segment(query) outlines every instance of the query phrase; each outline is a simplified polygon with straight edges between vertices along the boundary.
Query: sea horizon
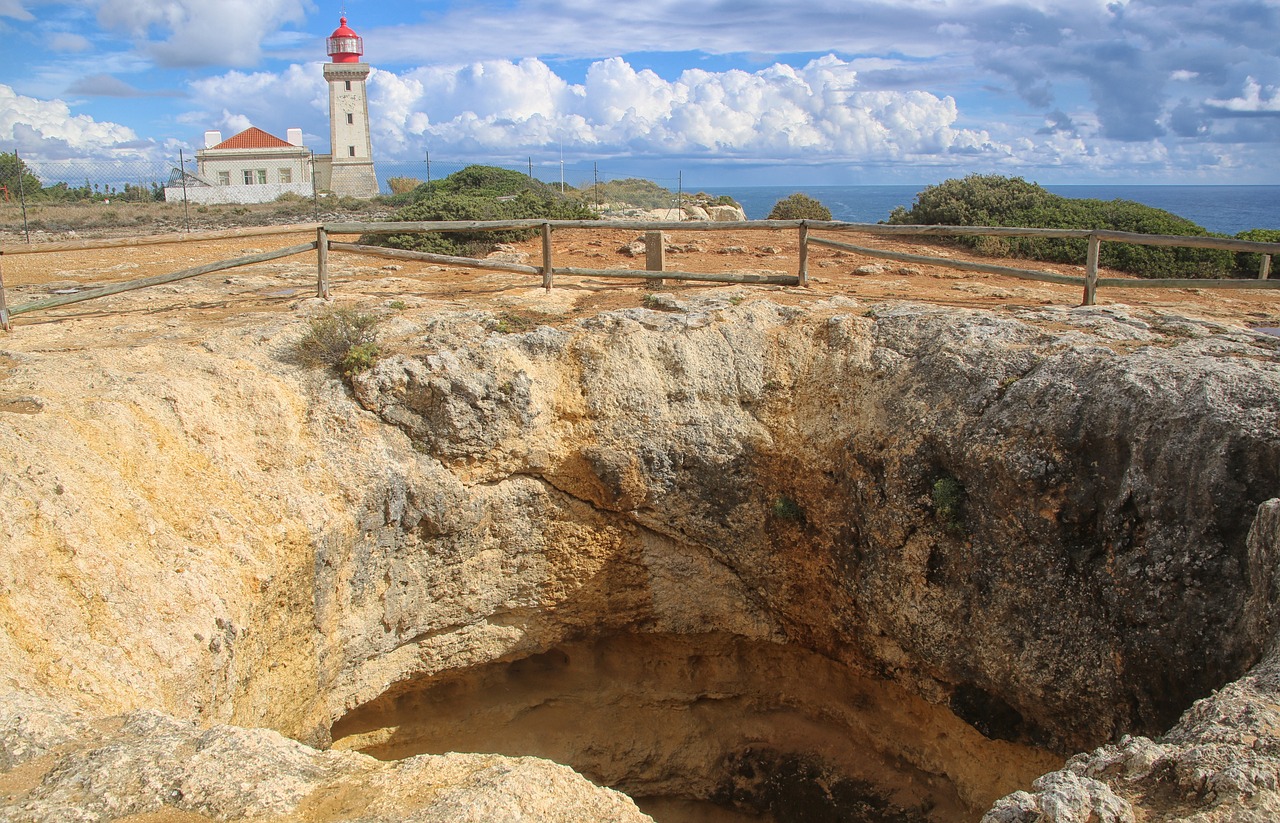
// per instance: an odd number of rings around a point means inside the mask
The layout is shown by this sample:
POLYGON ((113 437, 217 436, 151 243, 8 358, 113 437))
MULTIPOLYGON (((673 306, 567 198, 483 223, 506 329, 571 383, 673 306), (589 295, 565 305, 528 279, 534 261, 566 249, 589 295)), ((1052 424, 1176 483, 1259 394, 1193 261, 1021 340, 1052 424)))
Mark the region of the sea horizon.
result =
MULTIPOLYGON (((1280 229, 1280 185, 1148 184, 1075 184, 1053 185, 1041 184, 1044 189, 1061 196, 1080 199, 1129 200, 1164 210, 1189 220, 1212 232, 1231 235, 1250 229, 1280 229)), ((917 194, 931 184, 882 184, 877 185, 767 186, 723 186, 706 188, 707 193, 730 196, 742 205, 749 219, 764 219, 776 202, 796 192, 804 193, 820 201, 832 211, 833 219, 861 223, 885 222, 896 206, 911 208, 917 194)))

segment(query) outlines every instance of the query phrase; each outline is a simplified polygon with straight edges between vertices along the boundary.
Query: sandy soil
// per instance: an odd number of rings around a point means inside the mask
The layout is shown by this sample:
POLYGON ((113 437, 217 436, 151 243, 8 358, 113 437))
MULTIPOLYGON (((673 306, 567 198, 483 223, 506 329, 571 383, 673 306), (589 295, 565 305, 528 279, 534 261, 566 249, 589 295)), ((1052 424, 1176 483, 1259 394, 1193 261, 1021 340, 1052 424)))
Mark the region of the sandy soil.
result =
MULTIPOLYGON (((331 253, 331 291, 335 300, 401 308, 439 301, 463 301, 468 307, 528 314, 542 323, 640 304, 655 290, 679 293, 729 288, 781 302, 801 302, 836 293, 867 302, 910 300, 974 308, 1045 305, 1080 305, 1082 289, 924 265, 894 263, 854 254, 810 247, 810 288, 696 284, 669 280, 659 287, 642 281, 560 277, 549 295, 540 288, 541 277, 447 267, 336 252, 331 253), (866 266, 878 266, 880 270, 865 274, 866 266)), ((15 317, 14 328, 112 315, 146 313, 194 324, 238 313, 289 310, 298 300, 315 295, 316 256, 309 254, 202 276, 180 282, 15 317)), ((131 280, 309 241, 314 234, 300 234, 42 254, 10 254, 14 246, 0 246, 0 270, 10 306, 104 283, 131 280)), ((734 271, 796 273, 799 240, 793 231, 745 231, 726 227, 724 231, 668 232, 667 269, 701 272, 734 271)), ((1100 289, 1099 305, 1120 303, 1209 318, 1235 326, 1280 327, 1280 293, 1272 290, 1153 289, 1100 289)), ((555 265, 596 268, 644 268, 644 255, 629 256, 621 249, 643 235, 635 231, 611 229, 603 222, 598 229, 557 231, 552 239, 555 265)), ((979 258, 959 248, 872 236, 843 235, 839 239, 868 247, 1081 275, 1084 267, 979 258)), ((517 245, 535 267, 542 261, 539 238, 517 245)))

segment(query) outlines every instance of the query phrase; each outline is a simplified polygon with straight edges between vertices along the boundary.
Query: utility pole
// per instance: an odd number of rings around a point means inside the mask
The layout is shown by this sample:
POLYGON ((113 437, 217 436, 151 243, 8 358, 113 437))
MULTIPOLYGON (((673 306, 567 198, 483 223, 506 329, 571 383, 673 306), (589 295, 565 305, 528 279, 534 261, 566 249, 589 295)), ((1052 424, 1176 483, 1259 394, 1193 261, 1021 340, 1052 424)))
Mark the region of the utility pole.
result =
POLYGON ((313 220, 318 223, 319 219, 318 192, 316 167, 314 149, 310 153, 310 168, 313 193, 313 220))
POLYGON ((593 161, 594 196, 596 206, 598 209, 600 205, 599 192, 598 163, 593 161))
POLYGON ((19 195, 22 212, 24 229, 24 233, 27 244, 31 244, 26 207, 23 175, 24 165, 21 160, 16 148, 14 153, 19 195))

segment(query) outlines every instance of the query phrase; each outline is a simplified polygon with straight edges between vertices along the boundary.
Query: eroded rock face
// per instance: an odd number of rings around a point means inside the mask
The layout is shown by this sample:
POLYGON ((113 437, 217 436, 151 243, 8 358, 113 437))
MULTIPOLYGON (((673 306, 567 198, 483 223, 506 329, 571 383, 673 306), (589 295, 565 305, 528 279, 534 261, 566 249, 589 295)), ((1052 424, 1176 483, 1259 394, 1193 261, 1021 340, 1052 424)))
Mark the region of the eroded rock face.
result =
MULTIPOLYGON (((749 609, 773 636, 900 682, 952 709, 990 736, 1069 750, 1126 730, 1160 730, 1194 699, 1237 674, 1257 656, 1271 628, 1272 570, 1248 556, 1243 541, 1257 505, 1278 488, 1274 348, 1259 336, 1198 338, 1181 320, 1114 317, 1095 311, 1029 313, 1021 319, 913 307, 818 316, 758 305, 731 313, 615 314, 587 322, 575 332, 545 328, 522 337, 443 351, 420 360, 392 357, 358 382, 357 397, 457 473, 490 483, 533 478, 551 495, 625 531, 641 528, 660 534, 682 555, 707 555, 746 586, 749 609), (942 517, 937 489, 951 488, 962 500, 942 517), (1054 321, 1078 325, 1075 330, 1047 331, 1054 321)), ((625 626, 645 617, 615 605, 603 611, 625 626)))
POLYGON ((558 821, 564 823, 591 820, 631 823, 650 820, 624 795, 592 785, 566 767, 543 760, 479 754, 424 755, 386 764, 356 753, 315 750, 272 731, 217 725, 206 730, 157 712, 140 710, 124 716, 92 720, 58 710, 36 699, 12 694, 0 697, 0 762, 4 767, 4 795, 0 800, 4 820, 16 823, 133 819, 146 814, 157 820, 294 820, 318 823, 359 819, 368 823, 451 823, 458 821, 558 821))
MULTIPOLYGON (((1268 655, 1245 676, 1194 704, 1168 733, 1156 739, 1126 735, 1120 742, 1071 758, 1065 768, 1036 780, 1033 793, 1021 791, 999 801, 983 819, 983 823, 1064 823, 1075 820, 1096 820, 1100 823, 1131 823, 1139 812, 1145 821, 1195 821, 1199 823, 1225 823, 1229 821, 1271 821, 1280 817, 1280 710, 1276 709, 1280 686, 1280 648, 1274 643, 1268 655)), ((1277 498, 1262 505, 1249 537, 1251 555, 1274 558, 1280 546, 1280 502, 1277 498)))
POLYGON ((504 336, 487 315, 443 308, 393 320, 385 341, 394 354, 355 382, 353 399, 337 382, 280 363, 299 321, 262 321, 193 346, 16 358, 9 380, 41 405, 0 432, 0 446, 24 467, 0 485, 6 615, 0 646, 3 685, 99 716, 147 708, 180 720, 270 727, 310 743, 360 749, 394 757, 468 747, 553 756, 678 818, 681 803, 777 813, 787 797, 934 820, 968 819, 1080 748, 1165 729, 1189 703, 1241 674, 1266 648, 1275 626, 1275 547, 1246 544, 1258 505, 1280 489, 1280 341, 1165 315, 1117 310, 1021 310, 1005 315, 904 305, 867 308, 839 298, 802 309, 711 296, 504 336), (57 373, 95 373, 94 384, 58 383, 57 373))

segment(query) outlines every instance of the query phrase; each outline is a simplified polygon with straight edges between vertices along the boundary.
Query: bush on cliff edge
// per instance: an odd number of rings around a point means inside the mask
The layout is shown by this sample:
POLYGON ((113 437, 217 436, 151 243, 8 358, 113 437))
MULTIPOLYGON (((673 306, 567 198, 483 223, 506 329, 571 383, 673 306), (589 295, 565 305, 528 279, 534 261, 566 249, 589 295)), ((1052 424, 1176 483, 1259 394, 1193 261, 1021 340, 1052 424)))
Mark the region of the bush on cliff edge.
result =
MULTIPOLYGON (((584 205, 563 197, 550 186, 519 172, 492 166, 471 165, 441 180, 422 184, 408 194, 409 203, 394 213, 389 220, 397 222, 442 221, 492 221, 522 219, 594 219, 595 215, 584 205)), ((483 256, 497 243, 521 241, 533 237, 535 229, 510 231, 487 231, 390 235, 367 235, 360 238, 360 243, 447 255, 483 256)))
MULTIPOLYGON (((1065 198, 1019 178, 974 174, 961 179, 951 179, 920 191, 911 210, 896 207, 887 222, 893 224, 1025 227, 1029 228, 1104 229, 1145 234, 1212 236, 1205 228, 1168 212, 1131 201, 1065 198)), ((1219 250, 1157 247, 1110 242, 1102 243, 1100 265, 1146 278, 1178 277, 1215 278, 1232 276, 1236 267, 1234 253, 1219 250)), ((1080 265, 1086 261, 1087 240, 1081 239, 958 237, 954 241, 986 254, 1080 265)))
POLYGON ((830 210, 818 200, 802 193, 798 192, 776 202, 766 219, 775 220, 816 220, 829 221, 833 218, 830 210))

